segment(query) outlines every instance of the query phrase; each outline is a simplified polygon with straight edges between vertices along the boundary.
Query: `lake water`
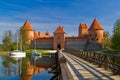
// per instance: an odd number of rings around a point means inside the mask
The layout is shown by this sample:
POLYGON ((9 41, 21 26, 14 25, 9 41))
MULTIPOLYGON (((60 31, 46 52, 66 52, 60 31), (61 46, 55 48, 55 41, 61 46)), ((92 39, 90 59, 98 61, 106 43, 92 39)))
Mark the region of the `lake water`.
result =
POLYGON ((52 58, 49 56, 44 56, 41 58, 39 58, 35 59, 30 57, 22 58, 12 58, 8 56, 0 56, 0 80, 50 80, 50 78, 51 78, 55 75, 53 74, 47 73, 52 69, 50 68, 53 63, 53 58, 52 58))

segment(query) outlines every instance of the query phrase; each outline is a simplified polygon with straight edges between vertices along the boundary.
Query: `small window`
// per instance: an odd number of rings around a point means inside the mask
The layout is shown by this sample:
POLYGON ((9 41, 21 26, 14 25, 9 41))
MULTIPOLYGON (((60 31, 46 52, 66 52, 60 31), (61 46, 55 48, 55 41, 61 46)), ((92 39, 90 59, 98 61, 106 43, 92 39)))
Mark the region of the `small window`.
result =
POLYGON ((92 40, 94 40, 93 38, 92 40))
POLYGON ((90 38, 92 36, 90 33, 90 38))
POLYGON ((97 40, 99 40, 98 38, 97 40))
POLYGON ((97 34, 94 35, 97 36, 97 34))

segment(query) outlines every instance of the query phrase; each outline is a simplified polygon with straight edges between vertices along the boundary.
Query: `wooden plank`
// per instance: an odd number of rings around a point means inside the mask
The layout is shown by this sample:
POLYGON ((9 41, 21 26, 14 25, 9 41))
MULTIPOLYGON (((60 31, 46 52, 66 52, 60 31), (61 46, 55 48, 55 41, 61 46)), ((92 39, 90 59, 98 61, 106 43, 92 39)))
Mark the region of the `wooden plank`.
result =
POLYGON ((106 70, 102 68, 97 67, 97 66, 90 63, 79 58, 69 54, 70 56, 69 58, 68 54, 67 56, 65 52, 64 55, 67 60, 65 61, 68 61, 70 64, 68 64, 68 68, 70 72, 73 77, 73 80, 80 80, 78 79, 82 80, 80 79, 81 75, 84 79, 94 79, 94 80, 98 79, 107 80, 111 79, 112 80, 112 79, 115 80, 120 80, 120 76, 119 76, 114 75, 113 77, 112 72, 106 70), (74 68, 75 69, 77 70, 74 70, 73 71, 73 67, 72 69, 73 66, 74 68), (71 68, 70 63, 71 65, 72 63, 72 67, 71 68), (82 62, 83 63, 80 62, 81 60, 82 62), (78 64, 79 63, 81 64, 78 64))
POLYGON ((74 80, 69 70, 68 69, 67 65, 65 64, 67 63, 62 63, 60 64, 61 70, 62 80, 74 80))
POLYGON ((60 66, 61 71, 61 75, 62 79, 60 80, 73 80, 73 78, 69 70, 68 69, 66 62, 66 59, 62 53, 58 53, 58 59, 60 66))

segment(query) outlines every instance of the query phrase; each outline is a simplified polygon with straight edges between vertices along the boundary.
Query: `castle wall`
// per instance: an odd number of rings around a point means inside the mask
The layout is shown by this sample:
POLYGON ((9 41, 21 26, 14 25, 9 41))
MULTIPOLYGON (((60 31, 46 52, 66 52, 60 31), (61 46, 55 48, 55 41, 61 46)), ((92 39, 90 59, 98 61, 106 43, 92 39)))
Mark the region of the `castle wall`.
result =
POLYGON ((65 45, 65 49, 69 50, 73 49, 74 50, 85 50, 86 45, 87 41, 88 40, 84 38, 72 37, 66 37, 65 45))
MULTIPOLYGON (((38 49, 53 49, 53 37, 49 38, 39 38, 36 40, 36 47, 38 49)), ((34 48, 35 46, 34 44, 35 44, 35 42, 34 42, 35 40, 33 42, 32 40, 31 48, 34 48)))
POLYGON ((103 43, 101 41, 101 43, 90 41, 88 41, 86 46, 86 50, 101 50, 103 47, 103 43))

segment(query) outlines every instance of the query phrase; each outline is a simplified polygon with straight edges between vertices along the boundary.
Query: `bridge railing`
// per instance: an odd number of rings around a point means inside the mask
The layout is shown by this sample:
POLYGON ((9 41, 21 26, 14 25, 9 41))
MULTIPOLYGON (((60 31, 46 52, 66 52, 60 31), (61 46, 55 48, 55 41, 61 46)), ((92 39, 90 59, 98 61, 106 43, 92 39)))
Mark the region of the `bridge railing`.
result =
POLYGON ((59 76, 59 80, 73 80, 73 77, 72 77, 70 72, 68 68, 68 66, 66 62, 66 59, 62 52, 58 52, 58 62, 61 73, 60 72, 61 76, 59 76))
POLYGON ((98 65, 98 67, 102 67, 108 70, 110 70, 114 73, 112 74, 120 74, 120 55, 113 54, 109 54, 97 53, 93 52, 81 51, 65 50, 65 52, 67 52, 71 54, 81 58, 91 63, 98 65))

